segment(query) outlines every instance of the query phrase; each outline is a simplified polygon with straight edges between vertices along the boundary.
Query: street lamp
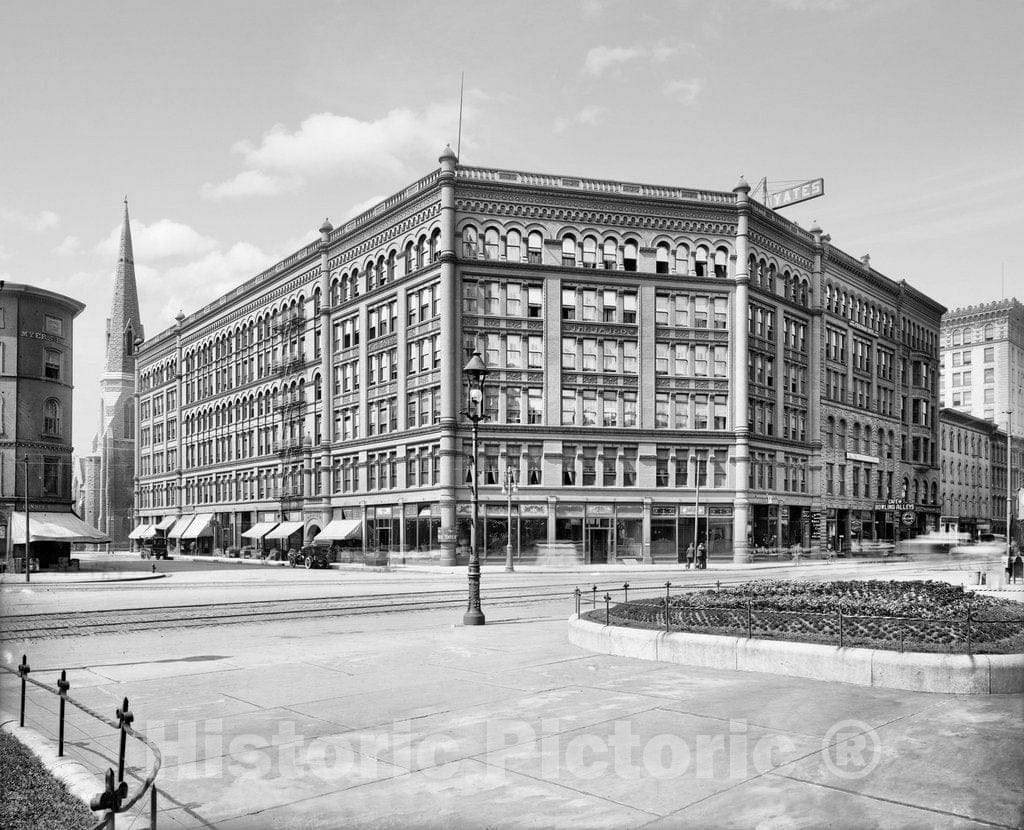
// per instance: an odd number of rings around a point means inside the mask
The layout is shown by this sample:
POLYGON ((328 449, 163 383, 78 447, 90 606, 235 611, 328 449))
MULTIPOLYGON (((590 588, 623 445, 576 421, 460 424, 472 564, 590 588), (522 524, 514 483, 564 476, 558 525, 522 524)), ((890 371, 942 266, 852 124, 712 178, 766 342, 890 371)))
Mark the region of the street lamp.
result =
MULTIPOLYGON (((696 457, 696 468, 695 472, 696 480, 695 500, 694 539, 694 563, 696 568, 700 568, 700 559, 699 548, 700 544, 699 527, 700 496, 701 476, 701 466, 703 462, 705 474, 709 463, 714 455, 714 451, 710 451, 707 459, 702 460, 698 454, 696 457)), ((705 544, 704 559, 704 563, 706 568, 707 547, 705 544)))
POLYGON ((25 466, 25 549, 24 556, 26 583, 30 582, 31 559, 30 554, 30 515, 29 492, 29 458, 27 452, 23 459, 25 466))
POLYGON ((483 413, 483 385, 489 371, 479 352, 474 352, 463 370, 468 382, 467 408, 464 414, 472 422, 472 478, 471 482, 472 504, 471 550, 468 568, 468 605, 463 621, 464 625, 485 625, 485 618, 481 609, 480 592, 480 567, 477 530, 479 509, 478 452, 478 426, 480 421, 487 420, 489 416, 483 413))
POLYGON ((502 493, 507 496, 507 534, 506 557, 505 572, 514 572, 513 556, 512 533, 513 522, 512 515, 512 494, 518 491, 516 476, 516 470, 509 464, 505 470, 502 489, 502 493))

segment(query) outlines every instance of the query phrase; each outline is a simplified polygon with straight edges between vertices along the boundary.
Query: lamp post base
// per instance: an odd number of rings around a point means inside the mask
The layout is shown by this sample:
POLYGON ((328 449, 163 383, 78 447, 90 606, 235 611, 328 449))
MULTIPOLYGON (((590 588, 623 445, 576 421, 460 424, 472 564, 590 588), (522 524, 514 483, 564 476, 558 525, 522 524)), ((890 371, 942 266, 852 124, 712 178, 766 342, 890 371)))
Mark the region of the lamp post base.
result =
POLYGON ((463 623, 466 626, 480 626, 485 624, 485 617, 483 613, 480 609, 471 609, 464 614, 463 623))
POLYGON ((512 545, 506 545, 506 560, 504 570, 506 572, 514 572, 515 570, 513 560, 513 556, 512 545))

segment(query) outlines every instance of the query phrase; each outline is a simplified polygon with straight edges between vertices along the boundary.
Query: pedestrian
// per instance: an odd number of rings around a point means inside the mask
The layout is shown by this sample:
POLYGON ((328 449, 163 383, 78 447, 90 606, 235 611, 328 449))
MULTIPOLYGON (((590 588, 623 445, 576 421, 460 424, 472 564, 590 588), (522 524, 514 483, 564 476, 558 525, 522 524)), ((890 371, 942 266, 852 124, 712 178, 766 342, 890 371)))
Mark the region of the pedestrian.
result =
POLYGON ((707 559, 707 553, 705 545, 703 541, 698 544, 697 551, 697 560, 696 567, 700 569, 706 569, 707 559))
POLYGON ((690 569, 694 562, 694 546, 692 542, 688 546, 686 552, 686 568, 690 569))

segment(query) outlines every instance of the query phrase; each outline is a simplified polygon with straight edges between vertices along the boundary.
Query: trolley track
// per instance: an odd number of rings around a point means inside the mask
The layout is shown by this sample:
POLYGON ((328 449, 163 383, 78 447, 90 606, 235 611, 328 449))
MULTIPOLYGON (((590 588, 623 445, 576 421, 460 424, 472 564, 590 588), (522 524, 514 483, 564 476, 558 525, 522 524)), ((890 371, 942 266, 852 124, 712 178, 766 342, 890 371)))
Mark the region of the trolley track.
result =
MULTIPOLYGON (((8 615, 4 617, 0 642, 85 635, 144 627, 150 629, 193 627, 297 618, 386 614, 456 607, 466 604, 466 591, 453 589, 397 593, 282 600, 264 600, 228 603, 166 606, 118 610, 70 612, 61 615, 49 614, 8 615)), ((574 589, 560 584, 514 588, 494 588, 481 591, 484 604, 522 605, 564 598, 568 607, 574 589)), ((659 590, 665 583, 640 583, 630 584, 630 592, 659 590)), ((598 589, 602 596, 605 590, 622 587, 608 584, 598 589)), ((704 584, 692 587, 710 587, 704 584)))
MULTIPOLYGON (((465 588, 335 596, 160 606, 56 613, 3 615, 0 642, 43 639, 115 632, 122 630, 184 628, 299 618, 388 614, 458 607, 466 603, 465 588)), ((523 605, 564 598, 568 610, 576 586, 581 589, 585 606, 602 602, 605 591, 611 591, 613 601, 619 600, 622 583, 608 581, 605 573, 600 578, 552 584, 481 588, 483 604, 523 605)), ((771 578, 766 574, 739 574, 723 580, 719 571, 718 579, 691 583, 671 581, 674 592, 696 590, 746 583, 752 578, 771 578)), ((788 574, 789 578, 808 580, 827 578, 864 578, 863 570, 855 574, 840 566, 826 571, 815 567, 814 573, 788 574)), ((637 596, 664 589, 665 580, 630 581, 630 595, 637 596)), ((894 562, 872 578, 920 570, 920 564, 894 562)), ((935 571, 960 570, 962 566, 936 563, 935 571)))

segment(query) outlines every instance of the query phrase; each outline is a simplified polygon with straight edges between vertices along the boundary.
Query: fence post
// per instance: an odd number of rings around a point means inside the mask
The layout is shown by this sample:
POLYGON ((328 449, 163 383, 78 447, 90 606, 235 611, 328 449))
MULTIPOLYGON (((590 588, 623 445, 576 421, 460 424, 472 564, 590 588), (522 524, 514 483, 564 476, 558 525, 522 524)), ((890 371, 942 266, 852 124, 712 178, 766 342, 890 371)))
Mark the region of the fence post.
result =
POLYGON ((157 826, 157 789, 154 781, 151 787, 150 812, 150 830, 156 830, 157 826))
POLYGON ((624 603, 629 601, 628 600, 628 594, 629 584, 630 583, 626 582, 623 587, 624 593, 624 603))
POLYGON ((581 610, 581 591, 577 586, 574 591, 575 599, 576 616, 579 617, 581 610))
POLYGON ((120 730, 120 743, 118 767, 118 782, 124 782, 124 771, 126 748, 126 728, 133 722, 133 715, 128 706, 128 698, 124 697, 122 708, 115 710, 115 717, 117 718, 120 730))
POLYGON ((972 616, 972 610, 970 602, 968 601, 966 622, 967 626, 967 651, 968 655, 972 655, 972 630, 971 626, 972 616))
POLYGON ((898 627, 899 641, 899 652, 902 653, 904 652, 904 632, 903 619, 899 618, 897 622, 898 627))
POLYGON ((596 609, 596 599, 598 587, 595 583, 592 589, 592 608, 596 609))
POLYGON ((720 580, 716 580, 716 593, 720 593, 720 580))
POLYGON ((670 619, 669 615, 670 601, 670 596, 669 592, 672 583, 668 580, 665 584, 666 591, 665 600, 665 630, 667 634, 670 630, 670 619))
POLYGON ((65 708, 67 692, 70 688, 70 684, 66 679, 66 670, 62 670, 61 675, 57 683, 60 698, 59 709, 59 737, 58 756, 62 757, 64 753, 65 713, 65 708))
POLYGON ((838 629, 839 647, 842 648, 844 644, 843 639, 843 612, 841 606, 838 611, 838 629))
POLYGON ((610 600, 611 598, 610 593, 605 593, 604 598, 606 605, 606 626, 610 624, 610 600))
POLYGON ((746 618, 747 638, 750 639, 752 635, 751 604, 749 600, 746 603, 746 618))
POLYGON ((31 670, 27 660, 27 656, 23 654, 23 658, 21 663, 18 667, 18 671, 21 681, 20 721, 19 722, 20 727, 24 727, 27 676, 31 670))

